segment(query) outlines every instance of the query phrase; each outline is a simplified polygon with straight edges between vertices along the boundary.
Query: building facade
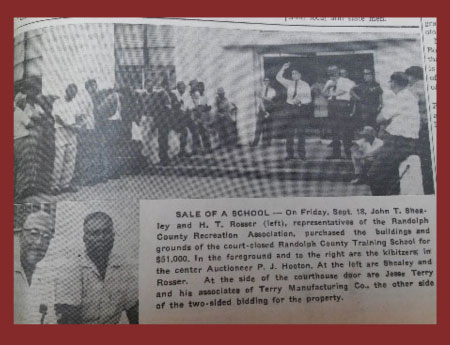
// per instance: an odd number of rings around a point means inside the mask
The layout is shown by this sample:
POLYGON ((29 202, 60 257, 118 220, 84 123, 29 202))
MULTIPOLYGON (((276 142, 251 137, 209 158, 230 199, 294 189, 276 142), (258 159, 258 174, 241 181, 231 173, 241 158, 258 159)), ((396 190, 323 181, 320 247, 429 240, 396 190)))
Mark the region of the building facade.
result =
MULTIPOLYGON (((223 87, 229 100, 238 106, 237 124, 241 142, 248 143, 253 137, 258 94, 260 93, 262 80, 266 75, 273 80, 273 85, 282 96, 283 90, 274 79, 276 73, 284 62, 289 61, 301 71, 304 79, 312 85, 322 83, 326 78, 326 67, 335 64, 347 69, 351 78, 357 82, 361 81, 363 68, 373 68, 377 80, 385 91, 385 97, 389 97, 388 79, 394 71, 402 71, 412 65, 422 65, 422 56, 419 35, 396 33, 367 33, 343 32, 335 33, 262 31, 199 27, 105 23, 101 24, 79 24, 48 28, 15 37, 15 85, 19 86, 26 78, 37 77, 41 81, 43 94, 62 95, 68 83, 77 83, 80 92, 84 92, 84 82, 91 78, 96 79, 100 88, 110 88, 116 86, 130 86, 135 89, 144 89, 146 80, 151 80, 157 74, 164 73, 169 87, 174 87, 178 80, 188 81, 196 79, 205 83, 207 96, 212 103, 217 87, 223 87)), ((322 106, 317 112, 325 112, 322 106)))

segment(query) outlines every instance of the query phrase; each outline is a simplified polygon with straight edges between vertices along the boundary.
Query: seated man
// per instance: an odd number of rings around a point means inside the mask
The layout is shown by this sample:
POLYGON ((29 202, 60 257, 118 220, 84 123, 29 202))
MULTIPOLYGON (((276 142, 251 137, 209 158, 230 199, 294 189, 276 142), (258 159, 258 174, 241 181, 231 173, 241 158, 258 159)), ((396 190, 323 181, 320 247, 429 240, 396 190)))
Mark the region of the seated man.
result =
POLYGON ((383 141, 376 137, 375 129, 369 126, 365 126, 360 134, 362 138, 355 142, 351 148, 351 155, 354 167, 355 174, 355 178, 350 182, 353 184, 364 183, 367 178, 367 173, 372 163, 377 152, 383 145, 383 141))

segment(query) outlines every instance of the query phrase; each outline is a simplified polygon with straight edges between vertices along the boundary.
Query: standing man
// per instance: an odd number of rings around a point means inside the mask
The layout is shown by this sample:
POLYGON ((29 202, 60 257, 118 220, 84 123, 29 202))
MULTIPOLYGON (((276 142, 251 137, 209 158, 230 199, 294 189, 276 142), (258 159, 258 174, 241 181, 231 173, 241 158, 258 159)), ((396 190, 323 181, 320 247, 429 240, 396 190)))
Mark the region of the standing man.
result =
POLYGON ((327 72, 329 78, 322 91, 323 95, 327 98, 328 103, 327 108, 332 130, 332 141, 329 146, 333 148, 333 154, 326 159, 341 159, 341 138, 344 143, 344 147, 347 158, 350 158, 351 152, 350 153, 351 141, 353 138, 353 129, 354 125, 351 117, 354 109, 354 105, 352 101, 350 91, 356 84, 348 78, 348 71, 344 68, 340 69, 335 65, 328 67, 327 72), (339 90, 337 86, 339 80, 339 90))
POLYGON ((296 131, 297 133, 297 146, 299 158, 304 160, 306 159, 305 136, 305 132, 308 118, 308 106, 311 102, 311 90, 309 84, 301 80, 301 73, 295 69, 291 71, 292 80, 285 79, 283 76, 284 72, 290 67, 290 62, 284 64, 276 76, 276 80, 287 89, 287 96, 285 108, 285 114, 288 121, 286 146, 287 154, 287 159, 294 159, 294 139, 296 131))
POLYGON ((66 90, 64 98, 56 100, 53 106, 53 115, 55 119, 55 148, 56 152, 52 180, 52 190, 53 194, 69 191, 75 192, 79 189, 72 183, 74 173, 77 154, 77 135, 80 124, 82 120, 81 109, 75 98, 78 91, 76 84, 69 84, 66 90))
POLYGON ((328 114, 332 124, 332 144, 333 154, 326 159, 341 159, 341 139, 343 142, 345 153, 349 159, 351 156, 350 148, 352 144, 353 134, 353 122, 350 115, 351 111, 351 106, 350 102, 351 98, 350 91, 355 87, 355 83, 351 80, 345 77, 339 76, 339 70, 337 66, 330 66, 327 71, 330 78, 325 85, 323 91, 324 95, 328 98, 328 114))
POLYGON ((276 91, 270 85, 270 79, 266 76, 263 81, 263 87, 261 96, 258 99, 258 109, 256 125, 255 136, 254 141, 249 145, 254 147, 258 145, 261 134, 263 138, 263 146, 265 147, 270 146, 272 138, 272 129, 273 119, 271 115, 273 111, 274 107, 273 101, 276 96, 276 91))
POLYGON ((199 82, 197 86, 197 90, 192 90, 186 104, 186 109, 188 117, 192 123, 192 127, 191 133, 193 137, 194 153, 200 153, 200 149, 202 145, 205 153, 211 153, 211 144, 207 127, 207 119, 210 107, 208 105, 208 101, 206 96, 204 93, 204 83, 199 82))
POLYGON ((39 265, 45 256, 54 234, 54 225, 52 217, 47 213, 43 211, 38 211, 28 215, 24 223, 19 239, 20 251, 19 260, 15 260, 14 265, 14 324, 41 324, 56 323, 56 319, 54 311, 54 295, 53 282, 48 271, 43 268, 44 265, 39 265))
POLYGON ((362 126, 369 126, 375 129, 379 128, 376 122, 377 116, 381 110, 383 103, 383 91, 378 82, 375 81, 373 71, 369 69, 363 69, 363 82, 351 90, 351 95, 356 101, 360 111, 362 126))
POLYGON ((434 194, 434 182, 431 155, 428 120, 426 104, 424 78, 423 69, 418 66, 410 66, 405 72, 409 80, 410 89, 416 97, 418 101, 421 122, 420 127, 417 151, 421 161, 421 166, 423 178, 423 183, 424 193, 427 195, 434 194))
POLYGON ((393 99, 386 103, 381 112, 377 118, 377 123, 386 125, 386 134, 383 138, 384 144, 378 153, 368 173, 369 184, 373 195, 396 195, 400 193, 399 169, 400 163, 416 152, 416 142, 419 137, 420 123, 420 116, 418 103, 416 98, 408 87, 408 79, 405 73, 400 72, 396 72, 391 75, 390 82, 390 87, 395 95, 393 99))
POLYGON ((195 126, 192 120, 189 115, 187 107, 189 102, 190 102, 189 97, 186 93, 186 84, 182 81, 178 81, 176 87, 176 89, 172 90, 170 94, 172 109, 172 121, 171 127, 180 134, 180 148, 179 157, 184 157, 188 156, 186 149, 187 142, 188 130, 190 131, 193 139, 193 154, 197 151, 198 146, 197 133, 195 126))
POLYGON ((226 147, 237 142, 236 135, 234 129, 234 123, 231 117, 232 107, 231 103, 228 100, 225 95, 224 87, 218 87, 214 107, 215 120, 214 124, 219 136, 219 144, 218 148, 226 147))
POLYGON ((170 97, 169 95, 163 86, 163 76, 161 76, 156 78, 154 86, 148 100, 147 109, 151 117, 153 117, 155 125, 158 131, 158 152, 161 165, 167 165, 169 162, 168 152, 169 148, 168 138, 171 127, 171 117, 172 107, 170 97))
POLYGON ((56 285, 56 302, 55 309, 58 316, 58 323, 63 324, 117 324, 120 320, 122 312, 126 312, 130 324, 138 324, 138 306, 137 277, 132 268, 122 259, 112 252, 114 244, 114 225, 111 217, 103 212, 94 212, 85 217, 83 227, 83 241, 85 245, 85 251, 74 259, 69 261, 59 270, 56 285))

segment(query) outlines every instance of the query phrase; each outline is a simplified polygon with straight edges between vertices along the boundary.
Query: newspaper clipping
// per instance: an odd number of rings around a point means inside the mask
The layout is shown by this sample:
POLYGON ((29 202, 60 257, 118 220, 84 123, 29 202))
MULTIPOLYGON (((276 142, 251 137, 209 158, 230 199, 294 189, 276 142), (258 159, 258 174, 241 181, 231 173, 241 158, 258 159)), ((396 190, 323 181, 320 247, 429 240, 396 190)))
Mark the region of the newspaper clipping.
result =
POLYGON ((14 323, 19 324, 422 324, 436 324, 436 18, 335 17, 288 17, 284 18, 15 18, 14 28, 14 323))

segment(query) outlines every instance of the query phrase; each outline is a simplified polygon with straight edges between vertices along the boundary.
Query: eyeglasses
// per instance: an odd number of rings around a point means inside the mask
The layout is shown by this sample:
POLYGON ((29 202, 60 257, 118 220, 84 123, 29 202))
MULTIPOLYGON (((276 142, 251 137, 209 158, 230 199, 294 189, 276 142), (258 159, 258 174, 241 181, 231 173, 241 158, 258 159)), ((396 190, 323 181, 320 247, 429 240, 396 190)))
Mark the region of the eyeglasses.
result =
POLYGON ((54 237, 53 234, 51 234, 45 231, 41 231, 37 229, 23 229, 23 230, 27 236, 27 238, 31 239, 36 242, 36 241, 41 240, 44 242, 50 242, 53 237, 54 237))

